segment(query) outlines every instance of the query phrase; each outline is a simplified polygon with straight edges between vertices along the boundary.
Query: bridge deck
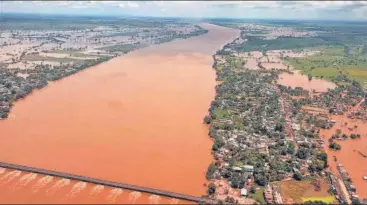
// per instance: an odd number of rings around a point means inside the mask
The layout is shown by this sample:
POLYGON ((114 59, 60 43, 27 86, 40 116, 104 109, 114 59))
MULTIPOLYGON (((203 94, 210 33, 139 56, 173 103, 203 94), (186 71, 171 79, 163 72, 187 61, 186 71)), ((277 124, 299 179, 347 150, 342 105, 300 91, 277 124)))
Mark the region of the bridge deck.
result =
POLYGON ((0 167, 17 170, 47 175, 74 180, 81 181, 89 183, 96 184, 124 189, 142 192, 147 193, 179 199, 189 201, 200 203, 205 201, 205 199, 198 197, 177 193, 166 191, 145 187, 133 185, 114 182, 82 176, 66 173, 36 168, 0 162, 0 167))

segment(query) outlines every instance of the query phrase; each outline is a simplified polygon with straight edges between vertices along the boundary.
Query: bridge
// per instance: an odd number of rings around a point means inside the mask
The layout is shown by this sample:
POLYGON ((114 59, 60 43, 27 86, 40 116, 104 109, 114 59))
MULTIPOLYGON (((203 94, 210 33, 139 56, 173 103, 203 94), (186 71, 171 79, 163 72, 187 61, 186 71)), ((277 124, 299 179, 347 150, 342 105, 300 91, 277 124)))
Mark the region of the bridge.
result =
POLYGON ((81 181, 94 184, 101 185, 118 188, 135 191, 163 196, 178 199, 199 203, 205 203, 206 201, 205 199, 198 197, 177 193, 166 191, 145 187, 133 185, 114 182, 83 176, 60 172, 36 168, 19 165, 0 162, 0 167, 10 169, 28 172, 52 176, 74 180, 81 181))

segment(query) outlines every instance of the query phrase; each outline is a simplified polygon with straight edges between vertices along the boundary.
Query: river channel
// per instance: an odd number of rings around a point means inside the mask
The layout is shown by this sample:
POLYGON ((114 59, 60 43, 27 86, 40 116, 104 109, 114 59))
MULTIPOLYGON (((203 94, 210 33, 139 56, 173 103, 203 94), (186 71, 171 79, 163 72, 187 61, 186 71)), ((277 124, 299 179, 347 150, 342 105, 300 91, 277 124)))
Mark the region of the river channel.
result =
MULTIPOLYGON (((208 136, 208 128, 202 122, 215 95, 215 72, 212 68, 213 61, 212 54, 239 35, 239 31, 208 24, 202 24, 209 32, 204 35, 153 46, 139 50, 87 69, 74 75, 55 82, 50 82, 48 86, 31 94, 24 99, 15 103, 9 118, 0 122, 0 161, 76 174, 114 181, 198 196, 205 194, 205 171, 213 159, 210 153, 212 142, 208 136)), ((114 190, 106 187, 100 192, 101 187, 97 188, 92 184, 86 184, 54 178, 24 173, 15 173, 10 170, 0 171, 0 203, 106 203, 110 202, 121 203, 167 203, 171 200, 124 190, 114 190)))

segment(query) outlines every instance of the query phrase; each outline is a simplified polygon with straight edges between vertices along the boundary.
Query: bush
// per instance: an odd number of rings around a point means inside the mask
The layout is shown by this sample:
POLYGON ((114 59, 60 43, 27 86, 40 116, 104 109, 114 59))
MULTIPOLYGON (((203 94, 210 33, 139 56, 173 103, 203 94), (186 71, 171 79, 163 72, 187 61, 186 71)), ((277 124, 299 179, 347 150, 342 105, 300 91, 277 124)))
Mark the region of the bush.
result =
POLYGON ((211 183, 210 183, 208 187, 207 193, 210 195, 213 195, 215 193, 216 189, 216 188, 215 184, 211 183))
POLYGON ((205 116, 204 119, 204 123, 206 124, 210 124, 211 122, 211 117, 209 116, 205 116))
POLYGON ((293 178, 299 181, 302 180, 303 177, 301 173, 297 172, 295 172, 293 176, 293 178))
POLYGON ((307 201, 302 204, 313 205, 325 205, 328 203, 324 203, 326 202, 315 200, 317 201, 307 201))
POLYGON ((209 180, 213 178, 213 175, 215 171, 215 165, 212 163, 211 163, 208 168, 206 174, 206 178, 209 180))
POLYGON ((329 146, 330 149, 335 150, 341 150, 341 145, 338 144, 334 142, 332 142, 329 146))
POLYGON ((254 179, 255 177, 255 181, 258 185, 262 186, 265 186, 267 184, 267 180, 264 174, 260 173, 259 174, 255 174, 254 179))
POLYGON ((256 189, 255 186, 251 186, 250 191, 251 193, 255 194, 256 193, 256 189))

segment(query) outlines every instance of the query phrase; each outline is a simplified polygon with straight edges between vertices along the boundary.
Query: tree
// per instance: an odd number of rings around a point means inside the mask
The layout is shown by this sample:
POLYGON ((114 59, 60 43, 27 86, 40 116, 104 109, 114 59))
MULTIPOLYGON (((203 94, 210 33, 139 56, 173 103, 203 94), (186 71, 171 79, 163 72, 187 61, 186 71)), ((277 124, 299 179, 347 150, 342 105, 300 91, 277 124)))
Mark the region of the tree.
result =
POLYGON ((275 129, 274 127, 275 131, 277 131, 282 132, 284 129, 284 123, 282 122, 278 122, 275 127, 275 129))
POLYGON ((215 193, 216 189, 216 187, 214 183, 210 183, 208 187, 207 193, 210 195, 213 195, 215 193))
POLYGON ((309 152, 308 149, 307 149, 303 147, 301 147, 298 151, 296 155, 298 158, 302 159, 306 159, 308 155, 309 152))
POLYGON ((326 168, 328 166, 327 161, 327 153, 323 151, 321 152, 319 152, 316 157, 318 157, 316 158, 324 162, 324 168, 326 168))
POLYGON ((287 149, 287 153, 292 154, 294 154, 295 150, 295 146, 293 142, 290 142, 288 145, 287 149))
POLYGON ((299 181, 302 180, 303 177, 301 173, 297 172, 295 172, 293 176, 293 178, 299 181))
POLYGON ((209 124, 211 123, 211 117, 209 116, 205 116, 204 119, 204 123, 209 124))
POLYGON ((340 150, 341 148, 342 147, 338 144, 334 142, 332 142, 329 146, 330 149, 335 150, 340 150))
POLYGON ((234 188, 243 188, 244 186, 244 182, 245 184, 243 177, 239 174, 237 174, 233 176, 231 180, 231 186, 234 188))
POLYGON ((355 205, 361 204, 360 200, 357 198, 353 197, 352 200, 352 204, 355 205))
POLYGON ((316 201, 306 201, 302 204, 311 205, 324 205, 328 204, 322 201, 314 200, 316 201))
POLYGON ((230 204, 235 204, 235 199, 232 197, 228 196, 225 198, 225 202, 229 203, 230 204))
POLYGON ((209 180, 213 178, 213 175, 215 171, 215 165, 212 163, 211 163, 208 168, 206 174, 206 178, 209 180))
POLYGON ((264 174, 262 173, 257 173, 259 174, 255 174, 254 179, 255 177, 255 182, 259 185, 261 186, 265 186, 267 184, 267 180, 264 174))
POLYGON ((250 192, 254 194, 255 192, 256 194, 256 187, 252 185, 250 188, 250 192))
POLYGON ((311 81, 312 79, 312 75, 310 74, 308 74, 308 80, 311 81))

